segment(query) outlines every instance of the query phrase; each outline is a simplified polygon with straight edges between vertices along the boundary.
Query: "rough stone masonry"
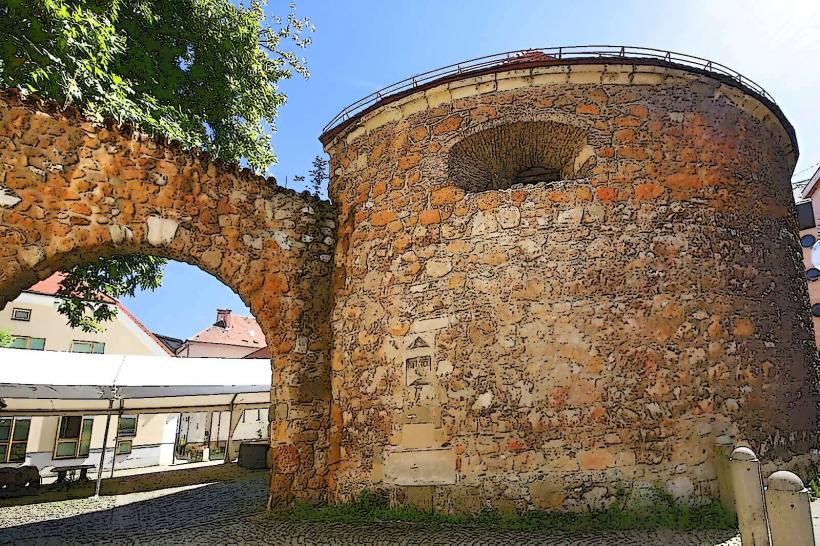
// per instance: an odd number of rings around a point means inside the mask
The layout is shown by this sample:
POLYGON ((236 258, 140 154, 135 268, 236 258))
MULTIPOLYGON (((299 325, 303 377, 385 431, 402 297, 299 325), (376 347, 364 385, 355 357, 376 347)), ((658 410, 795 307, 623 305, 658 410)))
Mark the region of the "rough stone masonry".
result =
POLYGON ((272 503, 299 498, 347 501, 362 489, 386 489, 394 500, 449 511, 552 509, 573 510, 604 506, 621 490, 637 496, 657 486, 692 502, 717 497, 715 440, 750 444, 763 459, 787 468, 805 467, 816 444, 817 364, 789 184, 797 150, 791 126, 774 103, 724 76, 648 59, 556 61, 530 58, 438 80, 389 97, 326 132, 321 139, 331 158, 331 206, 170 144, 153 141, 127 127, 97 126, 72 113, 5 91, 0 100, 0 301, 7 302, 32 283, 74 263, 113 253, 150 253, 193 263, 223 281, 248 303, 273 348, 272 503))

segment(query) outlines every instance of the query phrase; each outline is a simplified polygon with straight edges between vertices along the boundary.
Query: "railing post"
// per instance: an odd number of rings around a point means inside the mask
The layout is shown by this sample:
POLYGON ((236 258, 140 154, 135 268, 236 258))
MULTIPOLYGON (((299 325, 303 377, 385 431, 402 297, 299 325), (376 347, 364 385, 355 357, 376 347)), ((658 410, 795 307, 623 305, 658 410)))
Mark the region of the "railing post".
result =
POLYGON ((798 476, 788 471, 777 471, 770 475, 767 481, 766 500, 772 546, 815 545, 812 516, 811 515, 809 491, 798 476))
POLYGON ((732 480, 739 527, 743 546, 769 546, 770 544, 767 526, 759 461, 753 451, 746 447, 739 447, 732 452, 730 462, 732 480))

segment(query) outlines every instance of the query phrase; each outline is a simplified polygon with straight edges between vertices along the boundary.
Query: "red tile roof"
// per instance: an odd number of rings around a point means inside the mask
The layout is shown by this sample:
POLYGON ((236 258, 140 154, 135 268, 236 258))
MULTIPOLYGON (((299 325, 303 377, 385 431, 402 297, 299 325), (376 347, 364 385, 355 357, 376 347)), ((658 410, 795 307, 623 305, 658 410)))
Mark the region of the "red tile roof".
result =
POLYGON ((248 359, 270 359, 271 357, 269 346, 265 346, 243 357, 243 358, 248 359))
MULTIPOLYGON (((66 275, 60 272, 58 272, 53 274, 49 277, 35 284, 26 291, 27 292, 53 296, 57 295, 62 281, 66 275)), ((103 301, 112 304, 117 304, 116 300, 105 294, 98 294, 98 301, 103 301)))
POLYGON ((231 314, 229 310, 218 310, 217 322, 191 337, 189 341, 196 342, 260 348, 267 346, 264 335, 257 321, 252 317, 248 317, 231 314))
MULTIPOLYGON (((167 353, 171 356, 175 356, 173 352, 163 343, 135 316, 121 303, 113 298, 105 294, 98 294, 98 301, 102 301, 116 306, 120 312, 124 313, 128 317, 159 346, 167 353)), ((24 292, 26 292, 52 296, 56 296, 61 282, 65 277, 64 273, 58 272, 45 279, 40 281, 24 292)))

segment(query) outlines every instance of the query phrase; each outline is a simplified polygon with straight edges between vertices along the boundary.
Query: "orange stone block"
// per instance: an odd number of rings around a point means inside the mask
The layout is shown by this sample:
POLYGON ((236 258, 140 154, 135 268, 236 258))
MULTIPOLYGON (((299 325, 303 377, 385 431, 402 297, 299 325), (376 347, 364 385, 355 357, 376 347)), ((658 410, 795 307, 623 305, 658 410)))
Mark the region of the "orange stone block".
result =
POLYGON ((410 132, 410 137, 414 142, 418 142, 428 137, 429 132, 428 128, 424 126, 419 126, 414 128, 410 132))
POLYGON ((701 186, 699 178, 697 175, 689 174, 675 174, 669 176, 667 180, 669 186, 674 189, 696 189, 701 186))
POLYGON ((612 453, 605 449, 595 449, 593 450, 583 451, 579 453, 578 458, 579 463, 582 470, 603 470, 614 465, 614 457, 612 453))
POLYGON ((482 210, 494 210, 502 203, 504 194, 497 192, 484 192, 476 200, 476 206, 482 210))
POLYGON ((576 106, 576 114, 595 115, 600 115, 600 109, 597 105, 593 104, 580 104, 576 106))
POLYGON ((447 186, 445 187, 436 189, 431 192, 431 204, 435 205, 452 204, 464 198, 464 190, 455 186, 447 186))
POLYGON ((457 115, 453 115, 446 118, 433 126, 432 131, 433 135, 438 135, 454 131, 458 129, 462 125, 463 119, 457 115))
POLYGON ((374 197, 378 197, 386 192, 387 186, 386 182, 382 181, 378 181, 373 185, 372 190, 372 194, 374 197))
POLYGON ((417 153, 413 153, 401 157, 398 162, 399 168, 403 170, 408 170, 419 165, 422 158, 421 154, 417 153))
POLYGON ((397 218, 396 212, 391 210, 383 210, 385 211, 374 212, 370 217, 370 221, 371 225, 376 226, 383 226, 391 222, 397 218))
POLYGON ((600 187, 596 189, 596 194, 599 199, 604 202, 609 202, 615 200, 617 197, 617 189, 610 187, 600 187))
POLYGON ((441 217, 440 213, 438 209, 427 209, 429 210, 422 211, 419 217, 419 221, 422 225, 426 225, 437 224, 441 222, 441 217))
POLYGON ((637 200, 650 200, 661 196, 665 191, 663 187, 653 183, 643 183, 637 185, 635 188, 635 196, 637 200))

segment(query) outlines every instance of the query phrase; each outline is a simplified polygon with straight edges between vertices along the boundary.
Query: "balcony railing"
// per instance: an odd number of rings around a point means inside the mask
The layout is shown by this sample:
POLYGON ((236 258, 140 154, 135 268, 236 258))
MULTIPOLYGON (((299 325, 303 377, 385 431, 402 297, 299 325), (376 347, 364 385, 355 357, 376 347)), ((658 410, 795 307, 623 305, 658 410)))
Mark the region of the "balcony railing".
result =
POLYGON ((323 128, 325 132, 342 123, 385 98, 398 93, 408 91, 438 79, 449 76, 469 73, 506 64, 523 64, 550 61, 560 64, 561 60, 588 59, 600 59, 604 61, 611 59, 652 59, 699 69, 727 77, 771 102, 775 103, 772 97, 758 84, 734 70, 722 64, 696 56, 651 48, 623 46, 591 45, 587 46, 570 46, 519 50, 485 56, 438 68, 418 74, 387 86, 371 94, 356 101, 343 109, 323 128))

